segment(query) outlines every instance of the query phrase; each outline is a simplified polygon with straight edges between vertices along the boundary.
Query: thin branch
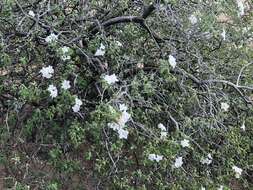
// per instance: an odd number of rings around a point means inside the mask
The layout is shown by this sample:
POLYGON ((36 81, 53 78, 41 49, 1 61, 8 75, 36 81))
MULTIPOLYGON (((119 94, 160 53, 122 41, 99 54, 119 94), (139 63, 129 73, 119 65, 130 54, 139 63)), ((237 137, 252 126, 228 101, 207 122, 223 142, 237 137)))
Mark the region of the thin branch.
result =
MULTIPOLYGON (((141 24, 144 22, 144 19, 140 17, 136 16, 119 16, 121 17, 116 17, 108 20, 102 23, 100 26, 106 28, 112 25, 123 23, 128 23, 132 22, 136 23, 141 24)), ((92 29, 90 29, 91 34, 94 35, 100 31, 99 28, 101 27, 97 26, 96 27, 92 27, 92 29)))
POLYGON ((149 17, 156 8, 155 8, 154 4, 152 4, 145 8, 141 17, 139 16, 121 16, 113 18, 110 19, 100 24, 101 25, 92 26, 88 31, 93 35, 97 34, 100 30, 100 28, 106 28, 113 25, 124 23, 133 23, 140 24, 144 29, 148 31, 148 32, 151 36, 156 42, 160 42, 162 40, 158 36, 153 34, 149 28, 145 23, 145 19, 149 17))
POLYGON ((239 73, 237 80, 236 85, 239 86, 240 79, 243 71, 244 69, 252 64, 253 64, 253 62, 251 62, 242 67, 239 73))
POLYGON ((206 80, 202 82, 207 83, 211 83, 209 82, 217 83, 221 83, 226 84, 234 88, 244 100, 247 103, 252 104, 253 102, 245 97, 245 96, 240 89, 253 90, 253 87, 244 86, 240 86, 233 83, 229 81, 223 80, 219 80, 215 79, 213 80, 206 80))

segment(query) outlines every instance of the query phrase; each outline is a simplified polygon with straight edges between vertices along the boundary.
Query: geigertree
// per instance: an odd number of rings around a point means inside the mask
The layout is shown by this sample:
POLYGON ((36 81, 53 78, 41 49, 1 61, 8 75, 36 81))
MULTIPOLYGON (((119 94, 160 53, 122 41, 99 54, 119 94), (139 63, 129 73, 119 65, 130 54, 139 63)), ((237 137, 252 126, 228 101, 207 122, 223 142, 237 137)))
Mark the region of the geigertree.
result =
POLYGON ((150 190, 161 189, 220 189, 253 189, 253 146, 252 142, 253 128, 253 63, 252 2, 248 0, 225 1, 220 0, 41 0, 1 0, 0 6, 0 189, 46 189, 51 190, 70 189, 145 189, 150 190))

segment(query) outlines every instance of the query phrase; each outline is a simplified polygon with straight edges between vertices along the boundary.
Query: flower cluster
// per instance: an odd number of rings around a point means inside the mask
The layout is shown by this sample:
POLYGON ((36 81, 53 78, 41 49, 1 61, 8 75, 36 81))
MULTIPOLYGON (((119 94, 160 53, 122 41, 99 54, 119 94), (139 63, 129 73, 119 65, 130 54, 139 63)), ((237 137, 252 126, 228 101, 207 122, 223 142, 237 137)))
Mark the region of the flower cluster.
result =
POLYGON ((66 46, 65 46, 61 48, 61 59, 64 61, 70 60, 71 58, 70 54, 69 56, 70 52, 70 48, 66 46))
POLYGON ((221 105, 221 109, 226 112, 228 111, 229 107, 230 107, 228 103, 224 102, 222 102, 221 105))
MULTIPOLYGON (((114 123, 108 124, 119 133, 119 138, 124 138, 126 139, 128 135, 128 131, 123 128, 123 127, 130 117, 130 114, 126 112, 127 108, 128 107, 121 103, 120 107, 120 111, 122 111, 122 112, 121 116, 117 122, 118 123, 114 123)), ((54 68, 50 65, 46 67, 43 67, 40 71, 43 77, 48 79, 52 77, 54 73, 54 68)), ((65 61, 71 59, 70 54, 69 56, 70 48, 66 46, 63 46, 60 50, 62 60, 65 61)), ((110 85, 111 85, 119 81, 116 75, 112 74, 113 75, 106 75, 102 78, 110 85)), ((57 87, 51 84, 48 88, 47 90, 49 91, 51 97, 54 98, 58 96, 58 92, 57 87)), ((75 105, 71 107, 74 112, 79 112, 80 110, 81 105, 83 104, 81 100, 80 99, 76 97, 75 100, 75 105)), ((58 36, 53 33, 52 33, 44 40, 48 43, 51 43, 57 40, 58 36)), ((61 87, 63 90, 67 90, 71 88, 70 81, 66 80, 65 80, 61 83, 61 87)), ((98 50, 96 54, 98 55, 102 55, 104 53, 101 51, 105 51, 105 46, 101 43, 100 49, 98 50)))
POLYGON ((70 81, 66 80, 65 79, 62 83, 61 88, 65 90, 67 90, 71 88, 70 81))
POLYGON ((209 164, 211 164, 213 159, 210 153, 209 153, 206 158, 201 158, 200 162, 203 164, 211 165, 209 164))
POLYGON ((148 157, 149 160, 158 162, 162 160, 163 158, 163 156, 161 155, 153 154, 149 154, 148 157))
MULTIPOLYGON (((43 77, 48 79, 52 77, 54 72, 54 70, 52 66, 47 66, 49 67, 43 67, 40 71, 43 77)), ((47 89, 49 92, 51 97, 54 98, 58 96, 58 92, 57 87, 51 84, 47 89)), ((75 105, 71 107, 74 112, 79 112, 80 110, 81 105, 83 104, 81 100, 80 99, 76 97, 75 100, 75 105)), ((67 90, 71 88, 70 81, 68 80, 63 80, 62 84, 61 82, 61 87, 63 90, 67 90)), ((62 50, 65 51, 66 49, 66 48, 62 50)))
POLYGON ((95 56, 103 56, 105 53, 105 47, 101 42, 100 46, 96 51, 95 56))
POLYGON ((57 97, 58 93, 58 92, 57 88, 53 85, 52 84, 50 85, 49 86, 47 90, 50 92, 50 96, 53 98, 57 97))
POLYGON ((45 38, 45 40, 47 43, 51 43, 55 42, 58 38, 58 35, 57 35, 53 33, 50 34, 50 35, 45 38))
POLYGON ((245 9, 243 0, 236 0, 239 11, 238 12, 238 16, 243 16, 245 13, 245 9))
POLYGON ((238 178, 240 178, 241 175, 243 170, 240 168, 236 166, 233 166, 232 169, 233 169, 235 173, 235 177, 238 178))
POLYGON ((170 66, 174 69, 175 68, 177 63, 176 62, 176 58, 174 56, 170 55, 169 56, 169 62, 170 66))
POLYGON ((189 19, 190 23, 193 25, 197 24, 198 20, 198 19, 195 15, 191 14, 193 15, 190 15, 188 19, 189 19))
POLYGON ((182 147, 189 147, 190 146, 189 142, 191 142, 187 139, 185 139, 180 142, 180 143, 182 147))
POLYGON ((54 73, 54 70, 52 66, 47 66, 49 67, 43 67, 40 71, 40 73, 43 75, 41 76, 48 79, 52 77, 54 73))
POLYGON ((120 41, 116 41, 116 45, 119 47, 122 47, 123 46, 121 42, 120 41))
POLYGON ((110 75, 106 75, 102 78, 110 85, 111 85, 119 81, 116 75, 114 74, 110 75))
POLYGON ((176 168, 180 168, 183 164, 183 158, 181 157, 177 157, 175 160, 174 167, 176 168))
POLYGON ((33 12, 31 9, 28 13, 29 16, 34 17, 36 16, 34 12, 33 12))
POLYGON ((221 35, 221 36, 225 42, 226 38, 226 30, 223 28, 221 35))
POLYGON ((166 128, 161 122, 160 124, 159 122, 158 127, 161 131, 160 136, 161 139, 165 139, 167 137, 167 133, 166 128))
POLYGON ((75 104, 76 105, 72 106, 72 110, 75 112, 79 112, 80 110, 81 105, 83 104, 81 100, 80 99, 76 97, 75 100, 75 104))
POLYGON ((112 123, 108 123, 108 127, 114 130, 115 131, 117 131, 120 139, 127 139, 129 133, 125 128, 124 130, 125 125, 129 120, 131 117, 131 116, 127 111, 128 108, 127 107, 125 104, 120 104, 119 107, 120 112, 121 110, 121 114, 117 121, 112 123))

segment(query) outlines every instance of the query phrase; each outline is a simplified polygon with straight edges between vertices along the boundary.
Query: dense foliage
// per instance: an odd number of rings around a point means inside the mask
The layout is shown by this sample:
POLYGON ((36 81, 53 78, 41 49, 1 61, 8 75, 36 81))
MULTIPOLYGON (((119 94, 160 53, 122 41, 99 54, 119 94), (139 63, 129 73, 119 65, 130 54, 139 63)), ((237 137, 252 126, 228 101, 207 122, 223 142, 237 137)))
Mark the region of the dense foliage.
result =
POLYGON ((251 1, 239 0, 232 1, 218 0, 143 0, 136 1, 122 0, 0 0, 0 175, 0 189, 14 189, 18 190, 37 189, 57 190, 64 189, 128 189, 153 190, 172 189, 176 190, 185 189, 253 189, 253 183, 253 74, 253 31, 252 24, 253 18, 251 1))

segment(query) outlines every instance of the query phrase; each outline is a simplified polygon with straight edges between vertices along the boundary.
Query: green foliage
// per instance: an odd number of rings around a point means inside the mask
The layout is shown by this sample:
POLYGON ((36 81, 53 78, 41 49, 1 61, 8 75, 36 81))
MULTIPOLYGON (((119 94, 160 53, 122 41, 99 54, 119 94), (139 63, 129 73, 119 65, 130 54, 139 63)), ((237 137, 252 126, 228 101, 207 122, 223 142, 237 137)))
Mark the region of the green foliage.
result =
POLYGON ((58 190, 59 188, 58 184, 55 182, 53 182, 49 184, 46 189, 49 190, 58 190))
POLYGON ((200 1, 166 0, 156 1, 148 0, 140 1, 120 0, 112 2, 108 0, 81 1, 77 0, 56 2, 52 1, 22 0, 2 0, 0 6, 0 189, 3 178, 5 187, 18 190, 39 189, 55 190, 66 189, 138 189, 142 190, 165 189, 222 189, 252 189, 253 156, 252 151, 253 120, 252 35, 252 1, 244 1, 244 16, 237 1, 200 1), (182 164, 176 168, 176 158, 182 158, 182 164), (234 166, 242 169, 238 179, 234 166), (161 160, 152 159, 152 154, 161 156, 161 160), (171 63, 170 56, 175 57, 175 65, 171 63), (95 54, 100 51, 100 55, 95 54))
POLYGON ((81 144, 82 143, 85 136, 85 130, 81 124, 77 122, 73 122, 68 131, 70 138, 70 139, 74 146, 77 146, 81 144))

